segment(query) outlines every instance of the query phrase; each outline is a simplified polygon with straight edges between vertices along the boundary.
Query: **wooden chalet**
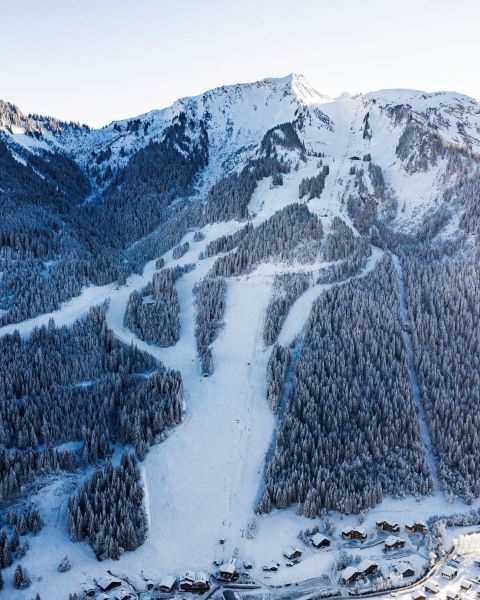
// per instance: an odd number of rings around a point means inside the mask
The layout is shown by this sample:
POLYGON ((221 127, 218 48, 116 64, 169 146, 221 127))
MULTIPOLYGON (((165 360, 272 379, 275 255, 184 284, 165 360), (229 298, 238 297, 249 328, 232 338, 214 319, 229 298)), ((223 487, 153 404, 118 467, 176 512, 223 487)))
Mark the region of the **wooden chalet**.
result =
POLYGON ((320 533, 315 533, 310 539, 311 542, 314 547, 317 548, 329 547, 331 545, 331 541, 325 536, 320 533))
POLYGON ((405 578, 412 577, 415 573, 414 569, 409 565, 398 565, 396 568, 397 573, 403 577, 405 578))
POLYGON ((439 593, 440 589, 440 587, 438 583, 431 581, 427 581, 424 586, 425 591, 430 594, 435 594, 439 593))
POLYGON ((353 540, 358 540, 362 541, 366 540, 367 536, 365 529, 358 527, 349 527, 342 530, 342 539, 353 540))
POLYGON ((387 551, 399 550, 405 547, 406 541, 396 536, 391 535, 386 538, 384 542, 384 550, 387 551))
POLYGON ((179 589, 182 591, 191 591, 193 586, 195 582, 195 572, 190 570, 188 570, 181 576, 179 584, 179 589))
POLYGON ((427 531, 427 526, 425 522, 421 521, 414 520, 405 524, 405 531, 408 533, 418 533, 425 534, 427 531))
POLYGON ((442 577, 446 579, 454 579, 458 574, 458 572, 456 568, 449 565, 446 565, 443 569, 441 573, 442 577))
POLYGON ((113 590, 121 586, 123 581, 115 577, 109 575, 105 576, 96 579, 96 583, 102 592, 105 592, 113 590))
POLYGON ((302 555, 302 551, 296 546, 288 546, 288 547, 284 549, 283 553, 284 557, 290 560, 297 559, 301 557, 302 555))
POLYGON ((346 568, 342 571, 341 578, 341 582, 345 584, 351 584, 355 582, 361 577, 359 571, 354 567, 351 566, 346 568))
POLYGON ((379 530, 390 532, 388 533, 396 534, 400 532, 400 528, 399 524, 393 521, 385 520, 380 520, 382 521, 377 521, 376 526, 379 530))
POLYGON ((236 569, 236 564, 234 560, 229 561, 229 562, 222 564, 219 568, 218 574, 217 578, 221 580, 228 581, 234 581, 238 579, 239 575, 236 569))
POLYGON ((413 592, 411 596, 412 600, 425 600, 426 598, 426 597, 425 593, 420 590, 417 590, 413 592))
POLYGON ((370 560, 362 560, 364 561, 360 562, 358 566, 356 567, 359 573, 362 577, 365 577, 374 573, 378 570, 378 564, 370 560))
POLYGON ((159 590, 162 592, 167 593, 171 593, 173 590, 175 586, 176 582, 176 578, 172 576, 164 576, 161 580, 159 584, 159 590))

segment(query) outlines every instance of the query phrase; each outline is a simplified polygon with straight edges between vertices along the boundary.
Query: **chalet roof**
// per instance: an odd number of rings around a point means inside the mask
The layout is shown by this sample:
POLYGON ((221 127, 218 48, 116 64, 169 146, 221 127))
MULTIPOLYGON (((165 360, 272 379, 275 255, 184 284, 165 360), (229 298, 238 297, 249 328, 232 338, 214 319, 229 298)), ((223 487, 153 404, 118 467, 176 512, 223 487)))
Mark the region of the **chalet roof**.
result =
POLYGON ((399 525, 397 522, 386 519, 383 519, 376 522, 378 524, 385 524, 393 528, 399 527, 399 525))
POLYGON ((378 564, 373 561, 366 559, 359 563, 357 567, 358 572, 363 573, 369 569, 373 567, 378 567, 378 564))
POLYGON ((324 540, 330 541, 327 537, 318 532, 316 533, 310 538, 311 542, 315 545, 321 544, 324 540))
POLYGON ((230 561, 228 562, 223 564, 219 567, 219 571, 222 573, 228 573, 233 575, 236 571, 235 562, 230 561))
POLYGON ((397 566, 397 571, 401 574, 402 574, 410 570, 413 571, 414 571, 413 567, 407 564, 401 564, 397 566))
POLYGON ((195 572, 191 570, 187 570, 182 574, 181 579, 183 581, 188 580, 186 581, 190 581, 193 583, 195 580, 195 572))
POLYGON ((290 556, 298 552, 301 554, 301 550, 296 546, 290 545, 284 549, 284 555, 286 556, 290 556))
POLYGON ((115 577, 111 576, 102 576, 95 580, 98 586, 101 590, 106 590, 109 586, 114 585, 121 585, 122 581, 119 579, 115 577))
POLYGON ((208 582, 208 578, 206 573, 204 572, 200 572, 198 573, 197 574, 195 580, 196 583, 206 583, 208 582))
POLYGON ((448 577, 452 577, 456 575, 458 571, 457 570, 457 569, 449 565, 448 565, 444 567, 442 571, 442 575, 446 575, 448 577))
POLYGON ((346 568, 342 571, 342 579, 346 581, 350 579, 354 576, 358 574, 358 570, 354 567, 351 566, 346 568))
POLYGON ((352 532, 357 532, 363 535, 366 535, 366 531, 364 528, 357 526, 355 527, 347 527, 342 530, 342 533, 347 534, 351 533, 352 532))
POLYGON ((406 544, 405 540, 397 536, 396 536, 391 535, 386 538, 384 542, 386 546, 392 546, 398 544, 396 543, 401 543, 406 544))
POLYGON ((176 583, 176 579, 172 576, 167 575, 162 578, 160 582, 160 587, 164 587, 169 589, 173 587, 176 583))
POLYGON ((413 592, 412 593, 412 600, 424 600, 425 598, 425 594, 422 592, 418 590, 413 592))
POLYGON ((431 582, 427 581, 425 584, 425 589, 435 591, 433 592, 438 592, 439 590, 439 584, 436 582, 431 582))
POLYGON ((426 523, 422 520, 411 520, 405 523, 406 528, 407 527, 412 528, 416 525, 419 526, 427 527, 426 523))

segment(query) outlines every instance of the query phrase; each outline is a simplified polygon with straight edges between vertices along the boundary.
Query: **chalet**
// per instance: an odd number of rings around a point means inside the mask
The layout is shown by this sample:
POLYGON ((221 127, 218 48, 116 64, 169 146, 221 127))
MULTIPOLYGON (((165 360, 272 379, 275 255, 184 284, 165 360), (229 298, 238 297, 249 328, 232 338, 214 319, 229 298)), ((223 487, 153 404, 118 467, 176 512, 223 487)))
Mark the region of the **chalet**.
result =
POLYGON ((182 591, 191 591, 193 586, 195 582, 195 572, 191 570, 187 571, 181 576, 179 584, 179 589, 182 591))
POLYGON ((426 598, 425 594, 422 591, 418 590, 416 591, 414 591, 411 596, 412 600, 425 600, 426 598))
POLYGON ((378 565, 374 562, 370 560, 365 560, 361 562, 357 565, 357 570, 362 577, 364 577, 372 574, 378 570, 378 565))
POLYGON ((341 578, 341 582, 345 584, 351 584, 358 580, 360 577, 358 570, 354 567, 351 566, 346 568, 342 571, 341 578))
POLYGON ((387 551, 397 550, 405 547, 406 542, 403 539, 396 536, 391 535, 386 538, 384 542, 384 550, 387 551))
POLYGON ((462 581, 460 584, 460 588, 465 591, 469 591, 472 587, 472 583, 469 581, 462 581))
POLYGON ((450 590, 446 592, 446 600, 459 600, 459 594, 457 591, 453 590, 450 590))
POLYGON ((192 591, 203 592, 210 590, 210 582, 207 574, 203 572, 196 573, 194 584, 192 586, 192 591))
POLYGON ((302 552, 298 547, 294 546, 288 546, 283 552, 284 557, 290 560, 297 559, 301 557, 302 556, 302 552))
POLYGON ((96 595, 96 588, 88 585, 84 587, 84 595, 88 597, 92 597, 96 595))
POLYGON ((114 592, 114 596, 115 600, 131 600, 135 597, 134 596, 131 592, 123 588, 119 589, 114 592))
POLYGON ((387 520, 383 520, 376 523, 376 527, 381 530, 386 531, 393 534, 396 534, 400 532, 400 526, 395 522, 387 520))
POLYGON ((263 564, 262 570, 268 572, 274 572, 278 571, 278 567, 279 567, 278 563, 272 561, 268 563, 264 565, 263 564))
POLYGON ((403 577, 405 578, 410 577, 412 577, 415 573, 414 569, 409 565, 403 564, 405 565, 398 565, 396 568, 397 573, 403 577))
POLYGON ((252 562, 248 560, 244 560, 243 565, 246 570, 249 570, 253 568, 253 564, 252 562))
POLYGON ((167 593, 171 593, 173 590, 175 586, 176 582, 176 578, 172 576, 164 576, 161 580, 159 584, 159 590, 162 592, 167 593))
POLYGON ((232 560, 228 562, 223 564, 219 568, 218 577, 216 578, 226 581, 233 581, 239 578, 236 569, 235 561, 232 560))
POLYGON ((424 588, 426 592, 432 594, 436 594, 440 591, 440 587, 438 583, 431 581, 430 582, 426 582, 424 588))
POLYGON ((449 565, 446 565, 440 574, 446 579, 453 579, 457 576, 458 572, 456 568, 449 565))
POLYGON ((114 577, 109 575, 109 576, 101 577, 96 580, 97 585, 103 593, 104 592, 109 591, 117 588, 121 586, 122 582, 120 579, 114 577))
POLYGON ((317 533, 312 536, 311 536, 310 540, 312 544, 315 548, 321 548, 330 546, 331 542, 329 539, 320 533, 317 533))
POLYGON ((427 525, 424 523, 426 522, 414 520, 409 522, 405 524, 405 528, 406 532, 411 533, 421 533, 423 534, 427 532, 427 525))
POLYGON ((145 583, 145 587, 147 591, 152 591, 154 588, 154 584, 152 580, 146 580, 145 583))
POLYGON ((364 541, 367 537, 367 533, 363 528, 359 527, 347 527, 342 532, 342 538, 349 540, 357 540, 364 541))

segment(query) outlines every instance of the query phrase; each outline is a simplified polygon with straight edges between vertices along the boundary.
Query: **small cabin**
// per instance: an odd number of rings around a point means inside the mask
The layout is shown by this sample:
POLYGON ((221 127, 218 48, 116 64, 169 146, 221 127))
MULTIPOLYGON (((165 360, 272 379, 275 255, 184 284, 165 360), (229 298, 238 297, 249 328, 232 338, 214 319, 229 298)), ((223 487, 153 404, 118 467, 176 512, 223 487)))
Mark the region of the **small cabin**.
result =
POLYGON ((471 589, 472 587, 472 583, 464 580, 460 584, 460 588, 465 591, 467 591, 471 589))
POLYGON ((134 597, 133 593, 123 588, 120 589, 115 591, 114 594, 114 599, 117 600, 132 600, 134 597))
POLYGON ((351 584, 358 580, 361 576, 357 569, 351 566, 346 568, 342 571, 341 578, 341 582, 345 584, 351 584))
POLYGON ((458 574, 458 572, 456 568, 449 565, 446 565, 440 574, 446 579, 454 579, 458 574))
POLYGON ((358 540, 362 541, 366 540, 367 536, 366 532, 362 527, 358 527, 349 528, 345 528, 342 532, 342 538, 349 540, 358 540))
POLYGON ((223 564, 219 567, 219 573, 218 571, 219 579, 226 581, 232 581, 238 579, 238 574, 236 570, 235 561, 231 561, 223 564))
POLYGON ((401 549, 405 547, 406 541, 401 538, 392 535, 387 537, 384 542, 384 550, 387 551, 391 551, 401 549))
POLYGON ((426 592, 431 594, 435 594, 439 593, 440 589, 440 586, 435 582, 426 582, 424 588, 426 592))
POLYGON ((459 594, 457 591, 453 590, 450 590, 446 592, 446 600, 459 600, 459 594))
POLYGON ((203 572, 200 572, 196 574, 195 580, 192 586, 192 590, 199 592, 204 592, 210 590, 210 582, 207 574, 203 572))
POLYGON ((105 576, 97 579, 96 581, 97 585, 103 593, 104 592, 114 590, 122 585, 122 581, 119 579, 112 576, 105 576))
POLYGON ((405 524, 405 528, 406 532, 411 533, 418 533, 425 534, 427 531, 427 526, 425 522, 421 521, 414 520, 409 522, 405 524))
POLYGON ((425 600, 426 598, 425 594, 422 591, 418 590, 416 591, 414 591, 411 596, 412 600, 425 600))
POLYGON ((84 587, 84 595, 88 597, 92 597, 96 595, 96 588, 88 585, 84 587))
POLYGON ((360 575, 364 577, 370 575, 374 573, 378 570, 378 564, 370 560, 364 560, 358 564, 357 569, 360 575))
POLYGON ((414 569, 409 565, 400 565, 396 567, 396 570, 398 574, 405 578, 412 577, 415 573, 414 569))
POLYGON ((274 572, 278 571, 278 567, 279 567, 278 563, 272 561, 268 563, 264 565, 263 564, 262 570, 266 572, 274 572))
POLYGON ((179 585, 179 589, 182 591, 191 591, 193 586, 195 582, 195 572, 190 570, 188 570, 181 576, 179 585))
POLYGON ((253 564, 252 562, 248 560, 244 560, 243 565, 246 570, 249 570, 253 568, 253 564))
POLYGON ((310 540, 312 544, 315 548, 321 548, 330 546, 331 542, 330 539, 329 539, 320 533, 315 533, 310 539, 310 540))
POLYGON ((302 551, 296 546, 288 546, 288 547, 284 549, 283 553, 284 557, 290 560, 297 559, 301 557, 302 555, 302 551))
POLYGON ((386 531, 390 533, 396 534, 400 532, 400 527, 398 523, 392 521, 386 520, 381 520, 376 523, 376 527, 382 531, 386 531))
POLYGON ((159 584, 159 590, 162 592, 167 593, 171 593, 173 590, 175 586, 176 582, 176 578, 172 576, 164 576, 161 580, 159 584))

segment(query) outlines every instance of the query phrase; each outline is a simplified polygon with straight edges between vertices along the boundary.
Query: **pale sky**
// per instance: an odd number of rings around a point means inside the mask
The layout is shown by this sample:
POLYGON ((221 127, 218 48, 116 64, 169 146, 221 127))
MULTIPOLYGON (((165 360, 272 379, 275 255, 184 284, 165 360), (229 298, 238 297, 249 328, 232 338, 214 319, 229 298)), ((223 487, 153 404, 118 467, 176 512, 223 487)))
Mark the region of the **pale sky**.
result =
POLYGON ((428 91, 453 90, 480 98, 480 0, 0 0, 0 98, 14 102, 25 112, 35 112, 99 126, 116 119, 134 116, 152 109, 167 106, 180 97, 197 94, 216 86, 284 75, 294 72, 303 74, 321 92, 334 97, 345 91, 353 93, 389 88, 414 88, 428 91))

